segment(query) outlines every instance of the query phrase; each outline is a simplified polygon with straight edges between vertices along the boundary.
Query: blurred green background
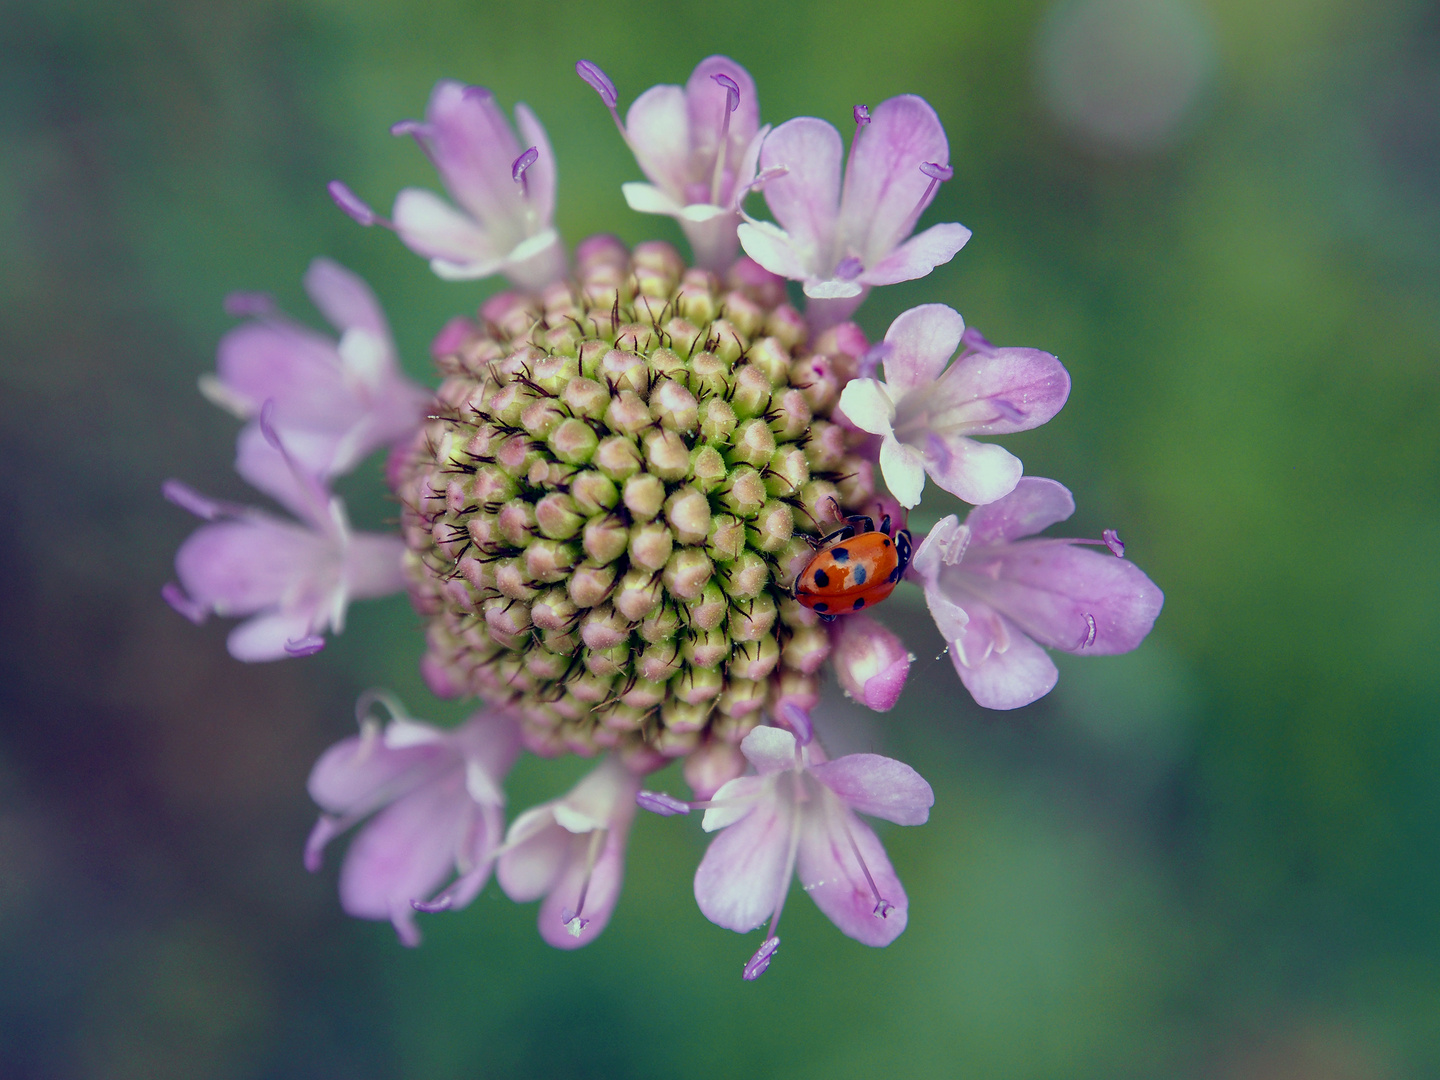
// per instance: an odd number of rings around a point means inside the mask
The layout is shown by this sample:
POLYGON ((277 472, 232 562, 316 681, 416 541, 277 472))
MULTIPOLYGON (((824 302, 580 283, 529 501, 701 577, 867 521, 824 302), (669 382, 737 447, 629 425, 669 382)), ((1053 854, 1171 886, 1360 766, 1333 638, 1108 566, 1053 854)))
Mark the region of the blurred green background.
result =
MULTIPOLYGON (((1440 1076, 1440 569, 1440 394, 1440 6, 1401 0, 948 0, 499 4, 373 0, 9 0, 0 7, 0 1028, 4 1078, 567 1077, 1387 1078, 1440 1076), (402 950, 388 926, 346 920, 334 897, 334 861, 314 878, 299 863, 313 811, 302 785, 317 753, 352 730, 351 702, 364 685, 394 686, 419 715, 455 719, 419 686, 417 621, 402 598, 355 609, 348 632, 315 660, 245 668, 227 658, 222 624, 196 631, 158 601, 174 550, 193 524, 158 496, 168 475, 227 498, 252 499, 229 471, 235 428, 194 390, 224 330, 224 293, 263 287, 311 319, 298 281, 310 257, 328 253, 370 278, 388 307, 412 374, 427 376, 429 336, 487 287, 439 282, 387 232, 360 229, 329 204, 323 184, 339 176, 382 209, 400 185, 434 183, 422 156, 386 128, 420 112, 437 77, 477 81, 541 114, 560 160, 562 232, 680 237, 668 224, 629 213, 618 185, 639 175, 573 61, 600 62, 628 100, 713 52, 727 52, 755 74, 766 121, 813 113, 847 128, 851 104, 921 92, 947 123, 956 173, 923 222, 963 220, 976 236, 950 266, 872 297, 860 318, 873 335, 915 302, 947 301, 996 342, 1046 347, 1068 364, 1076 389, 1055 423, 1007 441, 1032 473, 1064 480, 1081 504, 1070 535, 1116 526, 1168 599, 1153 636, 1134 655, 1063 662, 1059 689, 1019 714, 988 714, 967 703, 914 594, 886 606, 920 658, 900 709, 878 718, 836 705, 834 745, 878 748, 916 764, 937 790, 931 824, 882 833, 911 897, 910 929, 888 950, 871 951, 837 934, 797 890, 787 908, 785 948, 764 980, 743 984, 739 969, 756 944, 706 923, 689 892, 703 840, 695 821, 641 817, 615 922, 591 949, 561 955, 493 885, 464 913, 424 918, 422 949, 402 950)), ((528 762, 511 785, 517 810, 562 788, 579 764, 528 762)), ((345 488, 362 523, 390 514, 373 463, 345 488)))

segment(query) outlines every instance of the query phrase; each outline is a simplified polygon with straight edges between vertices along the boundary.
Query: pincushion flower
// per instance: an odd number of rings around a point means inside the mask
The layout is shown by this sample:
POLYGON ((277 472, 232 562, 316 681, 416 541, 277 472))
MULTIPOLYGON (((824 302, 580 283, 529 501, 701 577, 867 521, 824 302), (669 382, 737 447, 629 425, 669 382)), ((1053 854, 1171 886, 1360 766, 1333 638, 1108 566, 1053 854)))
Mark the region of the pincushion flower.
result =
POLYGON ((406 586, 401 564, 404 542, 397 536, 360 533, 351 530, 344 505, 290 456, 271 425, 267 408, 256 425, 261 439, 241 442, 240 473, 295 513, 299 521, 287 521, 260 510, 211 500, 173 479, 163 489, 169 500, 209 522, 184 541, 175 558, 179 585, 166 585, 163 595, 172 606, 198 624, 210 615, 251 617, 231 631, 226 645, 237 660, 256 662, 313 654, 323 648, 325 630, 342 631, 349 600, 390 595, 406 586))
POLYGON ((1006 710, 1029 704, 1051 691, 1059 675, 1045 648, 1080 654, 1107 655, 1132 651, 1146 638, 1163 605, 1164 595, 1143 572, 1122 557, 1124 547, 1108 529, 1104 543, 1113 554, 1103 555, 1080 546, 1102 542, 1030 537, 1074 513, 1074 501, 1068 489, 1053 480, 1027 477, 1006 498, 972 509, 963 524, 952 514, 935 525, 917 550, 909 573, 923 584, 930 611, 947 642, 956 671, 976 702, 987 708, 1006 710))
MULTIPOLYGON (((448 280, 478 279, 502 273, 518 287, 535 290, 565 275, 565 251, 553 224, 556 190, 556 162, 544 128, 527 105, 516 104, 515 118, 522 144, 489 89, 444 79, 434 87, 423 122, 403 121, 391 128, 395 135, 412 135, 430 159, 458 209, 426 189, 406 188, 397 195, 392 212, 393 226, 404 243, 429 261, 435 275, 448 280)), ((347 189, 331 192, 346 210, 364 221, 368 210, 346 206, 347 189)))
POLYGON ((1024 471, 1020 460, 1001 447, 976 441, 970 436, 1014 433, 1040 426, 1052 418, 1069 398, 1070 376, 1054 356, 1034 349, 993 347, 978 335, 970 334, 965 351, 946 367, 965 335, 964 319, 948 306, 929 303, 903 312, 890 326, 883 343, 885 382, 863 377, 846 384, 839 403, 844 414, 860 429, 882 437, 879 460, 887 487, 905 508, 918 505, 927 473, 942 488, 973 504, 990 503, 1012 491, 1024 471))
MULTIPOLYGON (((232 313, 252 315, 256 318, 227 333, 219 345, 216 375, 201 377, 201 390, 211 401, 254 425, 263 406, 270 402, 270 422, 286 441, 287 448, 314 476, 331 477, 350 472, 369 452, 409 437, 420 423, 430 393, 403 376, 389 325, 373 293, 359 277, 327 258, 313 260, 304 278, 305 289, 317 307, 340 333, 338 342, 278 313, 266 297, 249 294, 232 295, 228 306, 232 313)), ((258 425, 252 427, 249 438, 259 438, 258 425)))
POLYGON ((616 87, 595 64, 581 60, 576 71, 600 94, 649 182, 628 182, 621 186, 628 205, 638 212, 670 216, 677 220, 694 250, 697 265, 719 272, 735 261, 739 243, 735 231, 740 219, 735 202, 754 175, 759 147, 769 129, 759 127, 759 106, 753 79, 743 67, 726 56, 710 56, 696 66, 685 86, 657 85, 645 91, 630 106, 623 125, 618 118, 616 87))
POLYGON ((756 979, 768 966, 778 944, 777 929, 792 875, 798 875, 804 888, 828 918, 846 935, 872 947, 888 945, 906 928, 909 902, 877 836, 855 816, 855 810, 904 825, 924 824, 935 799, 931 788, 909 765, 874 754, 852 754, 828 763, 816 745, 801 746, 792 732, 776 727, 760 727, 748 734, 740 746, 757 773, 730 781, 710 800, 701 825, 708 832, 723 830, 711 843, 695 876, 695 896, 702 913, 715 924, 745 934, 771 919, 765 942, 745 970, 746 979, 756 979))
POLYGON ((911 238, 919 217, 933 199, 939 183, 950 177, 948 142, 937 114, 921 97, 904 95, 884 101, 872 111, 856 107, 857 130, 842 178, 843 142, 833 125, 812 117, 801 117, 776 126, 763 143, 757 161, 761 176, 772 175, 763 191, 776 223, 747 220, 737 230, 746 253, 763 267, 783 277, 803 282, 806 296, 819 301, 825 323, 841 322, 862 302, 870 287, 925 277, 936 266, 949 261, 968 241, 971 231, 958 223, 938 224, 911 238))
POLYGON ((551 945, 567 949, 585 946, 604 930, 616 904, 622 884, 626 843, 636 807, 639 778, 613 754, 562 798, 525 811, 511 824, 498 867, 498 879, 509 898, 520 903, 544 897, 538 917, 539 934, 551 945))
POLYGON ((361 732, 330 747, 315 764, 308 781, 310 795, 323 811, 306 844, 305 863, 312 872, 319 870, 325 846, 336 836, 368 818, 346 853, 338 883, 343 910, 357 918, 390 919, 404 945, 416 946, 421 938, 414 922, 415 910, 462 909, 481 891, 489 876, 504 830, 502 782, 518 756, 520 746, 517 719, 502 710, 483 710, 449 731, 409 718, 392 698, 371 692, 360 699, 361 732), (383 729, 367 712, 376 701, 384 703, 393 717, 383 729), (453 881, 431 898, 453 874, 453 881))

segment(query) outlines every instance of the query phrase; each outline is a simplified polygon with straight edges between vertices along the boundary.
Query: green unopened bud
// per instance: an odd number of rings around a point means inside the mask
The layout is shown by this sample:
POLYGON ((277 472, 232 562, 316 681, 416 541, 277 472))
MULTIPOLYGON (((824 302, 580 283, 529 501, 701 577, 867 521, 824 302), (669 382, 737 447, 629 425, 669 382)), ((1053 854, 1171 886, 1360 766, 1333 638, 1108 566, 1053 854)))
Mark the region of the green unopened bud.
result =
POLYGON ((698 599, 685 604, 685 619, 690 626, 701 631, 709 631, 721 626, 725 622, 729 608, 729 601, 717 582, 713 580, 706 585, 698 599))
POLYGON ((545 649, 559 654, 568 656, 572 655, 580 648, 582 643, 576 630, 566 631, 541 631, 541 640, 545 649))
POLYGON ((604 422, 613 430, 637 437, 651 425, 652 417, 643 399, 633 390, 625 389, 614 395, 604 417, 604 422))
POLYGON ((521 416, 521 424, 529 435, 537 439, 546 439, 565 417, 556 399, 541 398, 527 405, 521 416))
POLYGON ((622 732, 631 732, 639 730, 649 710, 635 707, 624 703, 617 703, 597 712, 603 726, 611 731, 622 732))
POLYGON ((576 544, 556 540, 540 539, 528 546, 524 555, 526 571, 532 582, 551 583, 562 581, 569 576, 573 568, 580 560, 580 550, 576 544))
POLYGON ((497 521, 500 534, 510 546, 520 548, 526 546, 534 537, 538 530, 538 521, 534 504, 519 498, 508 501, 501 509, 497 521))
POLYGON ((768 335, 775 337, 788 349, 793 351, 809 337, 809 328, 803 317, 793 306, 785 303, 774 309, 766 320, 765 331, 768 335))
POLYGON ((692 359, 697 349, 703 348, 703 330, 688 320, 681 317, 673 317, 663 327, 668 346, 681 356, 692 359))
POLYGON ((496 597, 483 602, 483 611, 487 626, 492 636, 496 638, 507 637, 512 638, 527 631, 531 627, 530 608, 528 604, 504 597, 496 597))
POLYGON ((584 673, 571 679, 567 685, 567 689, 577 700, 591 704, 601 702, 609 696, 614 679, 614 675, 603 675, 587 669, 584 673))
POLYGON ((628 669, 631 659, 631 645, 627 642, 604 649, 591 649, 586 651, 583 662, 587 671, 600 676, 609 677, 624 675, 628 669))
POLYGON ((472 493, 475 501, 482 507, 494 506, 496 509, 506 501, 518 494, 519 489, 514 478, 496 465, 487 465, 477 469, 472 487, 472 493))
POLYGON ((747 542, 753 547, 765 552, 775 552, 784 548, 794 533, 794 515, 788 504, 773 500, 767 502, 759 514, 747 529, 747 542))
POLYGON ((729 620, 729 632, 732 639, 737 642, 755 642, 763 640, 771 640, 769 633, 775 623, 777 615, 777 606, 774 598, 767 593, 763 593, 754 599, 732 607, 729 620))
POLYGON ((616 566, 612 563, 608 565, 580 565, 572 574, 567 584, 567 591, 578 608, 592 608, 604 602, 612 592, 617 574, 616 566))
MULTIPOLYGON (((655 329, 647 323, 630 322, 621 325, 616 335, 616 346, 646 357, 659 343, 659 338, 655 329)), ((646 364, 648 370, 648 360, 646 364)))
POLYGON ((758 640, 738 643, 732 653, 729 670, 731 674, 739 678, 757 680, 764 679, 775 669, 779 659, 779 645, 773 636, 765 636, 758 640))
POLYGON ((790 352, 777 338, 767 337, 753 343, 746 355, 747 362, 762 371, 772 387, 784 387, 788 381, 791 362, 790 352))
POLYGON ((739 678, 731 678, 716 704, 717 710, 726 717, 739 717, 751 714, 758 715, 765 702, 767 691, 763 682, 739 678))
POLYGON ((584 526, 582 537, 583 548, 593 562, 600 565, 611 563, 627 550, 629 543, 629 530, 625 528, 619 515, 608 513, 594 517, 584 526))
POLYGON ((659 573, 639 567, 633 567, 621 577, 611 600, 617 611, 631 622, 638 622, 657 608, 664 595, 659 573))
POLYGON ((823 628, 817 627, 797 627, 782 648, 782 663, 784 667, 810 675, 818 670, 831 651, 828 633, 823 628))
POLYGON ((601 440, 591 461, 605 476, 618 483, 622 483, 631 476, 640 471, 642 460, 637 446, 634 441, 627 437, 617 435, 601 440))
POLYGON ((809 436, 803 445, 812 471, 821 472, 838 470, 846 452, 844 429, 832 422, 821 420, 813 420, 810 425, 809 436))
POLYGON ((643 357, 634 352, 617 348, 608 351, 602 359, 600 366, 600 378, 615 391, 629 390, 639 394, 648 391, 649 375, 648 365, 643 357))
POLYGON ((700 438, 707 442, 719 446, 727 445, 738 424, 738 419, 733 408, 722 396, 715 395, 706 398, 699 404, 700 428, 700 438))
POLYGON ((810 478, 809 466, 802 449, 795 442, 781 446, 772 457, 768 467, 764 472, 767 492, 775 498, 788 500, 798 495, 810 478))
POLYGON ((829 414, 838 400, 842 385, 828 358, 822 355, 816 355, 797 360, 792 363, 790 384, 800 390, 805 401, 815 414, 829 414))
MULTIPOLYGON (((692 705, 699 705, 713 701, 723 691, 724 677, 717 669, 688 664, 684 670, 671 684, 672 691, 679 700, 692 705)), ((707 705, 705 714, 708 719, 709 709, 707 705)))
POLYGON ((554 491, 542 498, 535 506, 535 513, 539 529, 544 536, 556 540, 566 540, 576 535, 585 523, 585 517, 580 514, 571 495, 563 492, 554 491))
POLYGON ((842 504, 840 488, 829 480, 812 479, 801 490, 799 497, 802 507, 797 512, 806 530, 817 536, 823 536, 832 531, 838 525, 832 514, 832 499, 835 506, 842 504))
POLYGON ((531 617, 535 625, 543 630, 566 630, 575 624, 579 610, 564 587, 556 586, 547 590, 536 599, 532 606, 531 617))
POLYGON ((733 366, 742 358, 749 344, 748 340, 729 320, 722 318, 713 321, 710 325, 705 347, 728 364, 733 366))
POLYGON ((669 284, 669 290, 673 291, 687 268, 684 259, 671 244, 661 241, 648 241, 635 245, 630 255, 631 261, 636 269, 648 269, 664 275, 669 284))
MULTIPOLYGON (((776 585, 786 593, 790 591, 796 578, 802 573, 814 556, 814 550, 804 537, 793 536, 788 544, 777 553, 774 558, 776 585)), ((812 611, 811 616, 813 621, 815 615, 812 611)), ((807 621, 805 625, 812 624, 807 621)))
POLYGON ((739 557, 745 546, 745 525, 741 519, 733 515, 719 514, 712 517, 710 529, 705 544, 706 553, 714 560, 720 562, 729 562, 739 557))
POLYGON ((726 318, 749 340, 753 341, 756 336, 763 328, 767 312, 763 307, 738 290, 733 290, 723 295, 722 304, 726 318))
POLYGON ((835 481, 840 492, 840 503, 848 509, 857 509, 872 501, 875 493, 873 472, 875 466, 870 460, 856 456, 847 456, 841 464, 842 475, 835 481))
POLYGON ((649 354, 649 361, 654 379, 669 378, 684 385, 688 378, 686 361, 670 348, 658 347, 649 354))
POLYGON ((684 434, 690 434, 698 430, 699 420, 698 401, 693 393, 681 383, 669 378, 659 381, 652 389, 648 399, 649 408, 653 416, 667 429, 684 434))
POLYGON ((778 607, 780 620, 785 626, 793 628, 806 627, 816 627, 821 625, 821 621, 817 613, 806 607, 795 598, 787 593, 780 601, 778 607))
POLYGON ((673 640, 656 644, 648 644, 640 654, 636 662, 636 669, 642 678, 655 682, 667 682, 682 668, 682 660, 678 644, 673 640))
POLYGON ((649 473, 638 473, 627 480, 624 485, 623 498, 626 507, 634 518, 640 521, 650 521, 659 515, 663 508, 665 496, 665 484, 660 478, 649 473))
POLYGON ((590 424, 579 418, 568 418, 559 423, 549 435, 548 444, 555 456, 568 465, 582 465, 588 463, 593 456, 600 440, 590 424))
POLYGON ((577 511, 587 518, 614 508, 619 500, 619 490, 614 482, 602 473, 587 469, 575 475, 570 482, 570 493, 574 500, 577 511))
POLYGON ((765 559, 753 551, 746 550, 735 560, 723 569, 724 590, 733 600, 747 601, 761 595, 769 584, 771 575, 770 568, 765 559))
POLYGON ((682 625, 682 620, 677 606, 672 602, 663 602, 642 619, 638 628, 638 633, 642 640, 652 644, 664 643, 674 638, 682 625))
POLYGON ((733 390, 729 398, 737 416, 743 420, 761 416, 769 409, 774 386, 764 372, 756 365, 746 364, 733 370, 733 390))
POLYGON ((607 386, 596 380, 577 376, 566 383, 560 390, 560 400, 574 417, 600 420, 609 406, 610 396, 607 386))
POLYGON ((660 714, 662 723, 667 730, 677 733, 697 733, 704 727, 712 708, 707 698, 697 702, 687 701, 677 693, 679 679, 672 686, 672 697, 661 706, 660 714))
POLYGON ((691 665, 702 668, 719 669, 729 657, 731 646, 730 640, 724 631, 719 628, 688 635, 682 646, 682 655, 691 665))
MULTIPOLYGON (((663 756, 674 759, 684 757, 691 753, 701 744, 701 731, 697 728, 681 730, 662 725, 650 741, 650 745, 663 756)), ((704 707, 682 706, 677 703, 675 707, 692 710, 704 707)), ((682 722, 688 723, 695 722, 687 719, 682 722)), ((699 722, 703 725, 703 717, 699 722)))
POLYGON ((674 551, 665 568, 662 579, 667 592, 678 600, 692 601, 700 598, 713 573, 713 563, 703 551, 693 548, 674 551))
POLYGON ((728 467, 720 451, 711 445, 697 445, 691 452, 688 476, 694 486, 703 492, 709 493, 717 489, 724 481, 728 473, 728 467))
POLYGON ((513 428, 519 425, 525 408, 530 404, 531 398, 529 391, 520 383, 510 383, 497 389, 487 400, 485 408, 494 422, 513 428))
POLYGON ((767 699, 767 708, 775 709, 781 701, 789 701, 805 709, 813 708, 819 701, 819 692, 820 684, 817 676, 796 671, 782 669, 777 679, 772 680, 767 699))
POLYGON ((739 465, 732 470, 725 483, 719 490, 719 502, 736 516, 747 519, 755 517, 765 505, 767 495, 764 482, 757 470, 750 465, 739 465))
POLYGON ((674 307, 678 314, 691 322, 702 325, 711 322, 719 311, 716 298, 708 286, 687 283, 681 286, 675 297, 674 307))
POLYGON ((689 469, 689 449, 680 435, 673 431, 665 429, 652 430, 646 432, 641 440, 648 472, 664 480, 672 482, 685 478, 689 469))
POLYGON ((636 677, 621 694, 621 702, 640 710, 648 710, 660 704, 668 694, 667 684, 636 677))
POLYGON ((733 464, 746 463, 758 469, 767 466, 776 451, 776 443, 775 438, 767 422, 763 418, 757 417, 741 423, 735 431, 727 458, 733 464))
POLYGON ((574 324, 566 322, 558 325, 553 325, 542 334, 541 341, 544 347, 551 352, 573 356, 577 355, 579 344, 583 337, 580 331, 574 324))
MULTIPOLYGON (((581 342, 577 353, 583 377, 598 381, 600 372, 600 363, 610 347, 609 343, 600 339, 590 338, 581 342)), ((606 394, 606 404, 608 407, 608 388, 606 394)))
POLYGON ((590 650, 600 652, 628 642, 630 635, 630 621, 608 604, 602 607, 594 608, 587 612, 581 621, 579 631, 581 639, 590 650))
POLYGON ((496 587, 505 597, 529 603, 539 595, 539 589, 534 586, 530 580, 522 558, 505 558, 496 561, 496 587))
POLYGON ((673 538, 669 528, 662 520, 635 524, 630 530, 628 550, 631 563, 634 567, 650 572, 660 571, 665 567, 673 549, 673 538))
POLYGON ((689 384, 699 400, 704 401, 713 398, 727 399, 732 389, 732 366, 711 352, 701 351, 692 356, 688 363, 689 377, 689 384))
POLYGON ((685 545, 698 545, 704 542, 710 531, 711 517, 709 500, 699 489, 687 486, 672 493, 665 501, 665 515, 677 541, 685 545))
POLYGON ((477 593, 483 595, 498 591, 492 561, 473 558, 462 558, 458 565, 460 573, 477 593))
POLYGON ((736 715, 719 715, 714 721, 711 729, 713 737, 725 743, 732 745, 739 745, 749 733, 760 724, 762 713, 760 708, 752 711, 736 715))
POLYGON ((570 667, 573 657, 555 653, 543 648, 530 648, 524 654, 525 669, 536 679, 542 682, 550 682, 560 679, 570 667))

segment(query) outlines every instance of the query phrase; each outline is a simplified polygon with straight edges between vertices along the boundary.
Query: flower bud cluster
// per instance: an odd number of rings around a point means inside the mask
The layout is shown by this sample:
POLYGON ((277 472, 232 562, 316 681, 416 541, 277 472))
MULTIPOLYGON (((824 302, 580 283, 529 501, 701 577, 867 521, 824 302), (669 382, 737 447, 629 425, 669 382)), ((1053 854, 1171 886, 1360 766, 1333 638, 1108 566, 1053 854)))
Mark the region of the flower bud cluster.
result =
POLYGON ((505 293, 486 303, 478 321, 453 324, 443 338, 437 400, 402 469, 399 489, 413 602, 429 619, 426 677, 438 692, 512 705, 523 719, 526 745, 542 755, 646 747, 668 757, 684 756, 705 742, 739 743, 781 700, 813 705, 830 642, 814 614, 791 598, 789 586, 812 552, 804 536, 826 532, 832 501, 859 511, 874 495, 872 462, 856 452, 864 436, 830 418, 858 362, 835 331, 813 341, 803 317, 786 302, 783 282, 742 261, 728 280, 687 266, 669 244, 647 242, 630 252, 614 239, 600 236, 579 246, 577 276, 534 294, 505 293))

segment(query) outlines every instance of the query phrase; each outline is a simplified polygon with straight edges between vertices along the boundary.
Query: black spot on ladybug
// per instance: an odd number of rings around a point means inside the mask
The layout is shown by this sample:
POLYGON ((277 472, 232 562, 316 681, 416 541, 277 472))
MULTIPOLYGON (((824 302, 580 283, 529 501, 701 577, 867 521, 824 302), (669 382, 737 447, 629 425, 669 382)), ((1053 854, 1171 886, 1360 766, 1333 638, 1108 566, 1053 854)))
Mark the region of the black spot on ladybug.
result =
POLYGON ((831 550, 830 555, 836 562, 843 563, 848 561, 849 557, 849 553, 847 549, 843 547, 837 547, 831 550))
POLYGON ((828 611, 828 604, 824 602, 819 602, 813 605, 813 609, 818 612, 822 612, 828 611))
POLYGON ((883 546, 888 549, 891 545, 891 542, 888 538, 883 541, 883 546))
POLYGON ((853 578, 852 585, 859 586, 865 584, 867 577, 865 567, 861 565, 857 565, 853 571, 853 578))
POLYGON ((818 587, 823 588, 828 587, 830 583, 829 577, 824 570, 817 569, 814 576, 815 582, 818 587))
POLYGON ((864 606, 865 602, 864 598, 858 598, 854 603, 852 610, 859 610, 864 606))
POLYGON ((899 582, 901 575, 901 568, 897 566, 890 574, 887 580, 891 583, 899 582))

